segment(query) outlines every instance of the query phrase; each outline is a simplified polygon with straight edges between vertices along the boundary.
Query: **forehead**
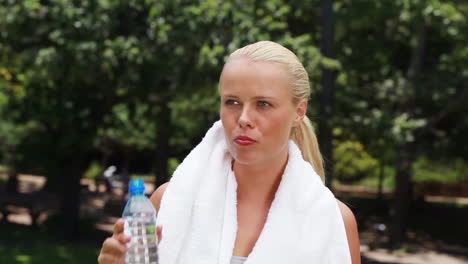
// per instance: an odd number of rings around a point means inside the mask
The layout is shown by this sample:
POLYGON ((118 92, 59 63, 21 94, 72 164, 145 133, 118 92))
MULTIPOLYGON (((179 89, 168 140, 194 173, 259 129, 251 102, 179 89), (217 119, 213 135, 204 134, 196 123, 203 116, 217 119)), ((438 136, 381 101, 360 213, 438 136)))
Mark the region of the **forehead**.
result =
POLYGON ((291 82, 290 77, 285 68, 277 63, 267 62, 256 62, 243 58, 228 62, 225 66, 220 81, 220 90, 222 95, 226 93, 236 93, 247 94, 255 96, 271 96, 278 97, 291 96, 291 82))

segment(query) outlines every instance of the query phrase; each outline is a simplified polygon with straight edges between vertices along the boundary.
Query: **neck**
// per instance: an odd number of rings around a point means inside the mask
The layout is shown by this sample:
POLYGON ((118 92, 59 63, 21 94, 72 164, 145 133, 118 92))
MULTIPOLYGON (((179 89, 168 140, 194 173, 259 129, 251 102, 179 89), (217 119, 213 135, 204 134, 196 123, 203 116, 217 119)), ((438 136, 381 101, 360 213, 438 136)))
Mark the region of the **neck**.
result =
POLYGON ((269 160, 259 164, 249 165, 251 164, 240 164, 234 161, 233 167, 238 185, 237 190, 237 198, 239 203, 244 202, 250 202, 261 203, 266 205, 270 205, 274 198, 276 192, 281 181, 284 170, 288 160, 288 152, 286 151, 273 160, 269 160))

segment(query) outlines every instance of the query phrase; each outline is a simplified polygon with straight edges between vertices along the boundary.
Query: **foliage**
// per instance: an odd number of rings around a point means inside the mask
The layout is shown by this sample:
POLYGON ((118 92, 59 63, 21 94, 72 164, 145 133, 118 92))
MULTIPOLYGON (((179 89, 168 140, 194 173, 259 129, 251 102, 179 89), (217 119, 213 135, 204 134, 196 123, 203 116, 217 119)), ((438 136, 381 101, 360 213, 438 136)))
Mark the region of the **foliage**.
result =
POLYGON ((421 157, 413 164, 414 178, 414 182, 429 182, 434 181, 443 183, 447 183, 468 182, 468 167, 467 162, 462 159, 457 159, 449 161, 438 161, 430 160, 425 157, 421 157))
POLYGON ((2 122, 0 122, 0 161, 5 164, 12 166, 14 166, 20 162, 24 159, 24 153, 18 152, 17 150, 19 146, 31 133, 37 129, 37 124, 32 121, 27 122, 18 124, 10 121, 5 120, 2 122))
POLYGON ((348 141, 338 143, 334 151, 334 158, 336 162, 334 166, 334 173, 339 181, 345 183, 350 183, 358 181, 365 177, 371 177, 376 175, 378 167, 378 162, 370 155, 365 151, 363 145, 358 142, 348 141))
POLYGON ((101 176, 104 170, 104 169, 99 162, 95 161, 92 161, 87 169, 84 174, 83 177, 87 179, 94 179, 99 176, 101 176))
POLYGON ((95 146, 104 152, 112 152, 112 149, 121 148, 129 150, 141 151, 144 150, 151 150, 155 148, 156 136, 156 123, 150 119, 152 112, 158 110, 144 103, 122 103, 114 106, 109 114, 104 119, 103 125, 98 129, 95 141, 95 146))
MULTIPOLYGON (((337 106, 336 127, 342 129, 342 138, 355 138, 367 146, 371 152, 378 153, 379 158, 395 160, 398 145, 416 141, 420 152, 437 149, 451 148, 455 146, 448 135, 457 135, 460 130, 467 131, 466 122, 462 122, 454 129, 451 122, 444 123, 434 119, 442 114, 441 118, 453 120, 462 120, 467 110, 466 105, 457 108, 461 111, 444 112, 451 104, 455 104, 465 88, 468 73, 465 69, 468 64, 468 56, 463 52, 466 48, 466 35, 458 33, 467 30, 468 5, 455 1, 432 1, 401 0, 397 1, 379 1, 352 3, 348 1, 336 1, 337 15, 336 37, 338 46, 337 58, 343 66, 343 70, 338 73, 337 106), (431 130, 423 136, 415 135, 429 126, 431 130), (432 121, 439 122, 435 127, 432 121)), ((456 155, 460 155, 460 151, 451 151, 456 155)))
POLYGON ((144 179, 146 183, 147 182, 152 182, 153 184, 155 177, 156 176, 149 174, 131 174, 130 178, 133 179, 144 179))
MULTIPOLYGON (((215 92, 194 91, 191 96, 188 97, 184 95, 175 96, 173 100, 169 105, 171 109, 171 120, 176 128, 170 141, 172 146, 184 146, 197 144, 201 137, 205 134, 207 129, 211 126, 213 122, 219 119, 219 96, 215 92), (194 138, 187 137, 187 135, 190 135, 194 138)), ((214 91, 217 89, 213 86, 210 90, 214 91)))
MULTIPOLYGON (((395 178, 396 172, 394 167, 388 166, 384 166, 383 170, 382 185, 383 189, 389 190, 390 191, 394 191, 395 187, 395 178)), ((372 188, 377 191, 379 184, 379 179, 378 175, 372 175, 372 177, 366 177, 352 184, 357 185, 364 186, 372 188)))
MULTIPOLYGON (((413 165, 413 182, 417 184, 424 183, 434 183, 434 182, 442 184, 455 184, 463 182, 468 182, 467 162, 462 159, 448 160, 438 161, 434 160, 430 160, 426 157, 419 157, 413 165)), ((393 190, 395 186, 395 168, 391 166, 385 166, 382 185, 385 189, 393 190)), ((354 184, 367 186, 373 188, 377 188, 379 179, 377 175, 372 175, 355 182, 354 184)))
MULTIPOLYGON (((164 134, 160 130, 181 131, 169 140, 176 149, 189 150, 191 145, 217 116, 216 84, 225 56, 230 52, 244 44, 262 39, 274 39, 295 50, 308 69, 314 69, 320 62, 320 53, 312 44, 311 38, 304 32, 294 35, 289 32, 288 20, 293 16, 291 7, 281 0, 242 3, 237 1, 206 1, 202 3, 192 3, 185 1, 141 1, 127 0, 118 2, 106 1, 73 1, 30 2, 4 1, 0 13, 0 25, 2 42, 0 46, 3 56, 1 63, 4 84, 21 95, 13 105, 30 120, 37 122, 46 130, 34 136, 51 137, 56 144, 55 155, 59 156, 72 147, 85 152, 95 147, 104 152, 115 147, 131 148, 138 151, 155 149, 156 137, 164 134), (161 107, 168 103, 173 113, 170 124, 163 121, 161 107), (190 119, 185 117, 190 110, 196 111, 190 119), (200 123, 200 117, 207 118, 200 123)), ((323 62, 333 66, 332 60, 323 62)))
POLYGON ((180 161, 178 159, 174 158, 170 158, 169 161, 169 175, 172 175, 180 163, 180 161))
POLYGON ((3 235, 0 239, 0 263, 23 264, 28 264, 47 263, 56 264, 65 262, 78 264, 85 263, 95 263, 99 252, 99 245, 81 244, 75 244, 65 243, 53 240, 50 235, 42 231, 33 230, 28 227, 22 226, 2 225, 0 231, 3 235))
MULTIPOLYGON (((246 44, 267 39, 279 42, 294 51, 309 72, 313 90, 309 112, 320 133, 320 126, 326 122, 331 123, 337 142, 335 158, 337 174, 349 180, 367 175, 372 182, 375 178, 372 167, 382 163, 393 170, 401 163, 403 146, 413 146, 410 158, 425 157, 433 164, 466 156, 468 121, 468 106, 465 102, 468 94, 468 34, 468 4, 462 1, 418 0, 333 1, 336 14, 335 37, 336 60, 322 56, 317 46, 322 38, 318 21, 320 10, 318 0, 292 1, 277 0, 251 1, 121 0, 78 1, 64 0, 37 1, 0 0, 0 154, 1 162, 13 164, 23 171, 47 175, 49 184, 57 187, 66 182, 64 193, 74 193, 72 204, 79 201, 78 177, 68 175, 71 167, 75 168, 79 177, 89 167, 94 175, 98 166, 86 164, 89 160, 142 153, 156 165, 171 171, 176 165, 201 138, 213 121, 219 119, 217 87, 218 79, 227 54, 246 44), (328 120, 318 115, 320 85, 321 67, 335 70, 337 78, 334 117, 328 120)), ((418 160, 415 181, 429 176, 428 171, 444 174, 418 160)), ((458 175, 465 170, 465 165, 456 165, 458 175)))

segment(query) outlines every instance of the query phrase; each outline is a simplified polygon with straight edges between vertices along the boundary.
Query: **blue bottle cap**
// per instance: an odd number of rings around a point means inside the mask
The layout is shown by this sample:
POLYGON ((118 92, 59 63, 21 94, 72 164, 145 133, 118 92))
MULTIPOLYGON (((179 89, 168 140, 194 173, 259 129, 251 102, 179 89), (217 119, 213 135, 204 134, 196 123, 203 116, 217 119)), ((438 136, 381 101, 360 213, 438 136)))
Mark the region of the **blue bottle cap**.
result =
POLYGON ((131 181, 130 179, 129 189, 130 193, 143 193, 145 189, 144 180, 145 179, 132 179, 131 181))

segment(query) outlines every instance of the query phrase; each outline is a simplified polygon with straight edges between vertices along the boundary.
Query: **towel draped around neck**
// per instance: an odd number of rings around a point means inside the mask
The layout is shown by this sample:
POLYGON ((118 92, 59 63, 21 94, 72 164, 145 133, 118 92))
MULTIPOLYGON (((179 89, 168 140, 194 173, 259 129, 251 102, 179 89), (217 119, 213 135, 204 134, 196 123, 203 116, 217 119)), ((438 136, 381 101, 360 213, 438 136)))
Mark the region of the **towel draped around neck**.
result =
MULTIPOLYGON (((221 121, 217 121, 209 130, 203 139, 184 160, 175 171, 162 199, 157 224, 163 226, 162 240, 159 245, 159 264, 229 264, 233 253, 237 231, 237 182, 231 167, 232 158, 229 154, 221 121)), ((315 263, 346 264, 351 263, 351 259, 343 220, 336 200, 309 163, 303 160, 300 150, 294 142, 290 140, 288 162, 268 214, 266 222, 256 243, 244 264, 305 264, 315 263)))

